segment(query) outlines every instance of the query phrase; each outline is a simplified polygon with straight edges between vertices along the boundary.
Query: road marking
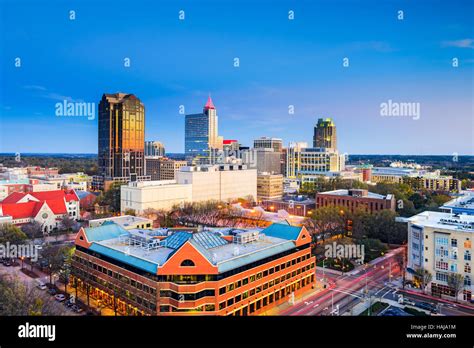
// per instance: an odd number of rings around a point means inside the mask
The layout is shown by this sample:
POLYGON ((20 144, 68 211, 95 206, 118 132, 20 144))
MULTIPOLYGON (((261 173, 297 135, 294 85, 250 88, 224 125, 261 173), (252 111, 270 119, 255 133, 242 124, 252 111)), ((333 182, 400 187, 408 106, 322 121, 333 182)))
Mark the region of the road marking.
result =
POLYGON ((315 308, 319 306, 319 304, 316 304, 316 305, 312 307, 315 308))
POLYGON ((384 297, 393 290, 389 289, 381 296, 383 298, 384 297))
POLYGON ((333 289, 333 291, 342 293, 352 296, 359 298, 363 298, 362 297, 355 294, 340 290, 337 289, 333 289))

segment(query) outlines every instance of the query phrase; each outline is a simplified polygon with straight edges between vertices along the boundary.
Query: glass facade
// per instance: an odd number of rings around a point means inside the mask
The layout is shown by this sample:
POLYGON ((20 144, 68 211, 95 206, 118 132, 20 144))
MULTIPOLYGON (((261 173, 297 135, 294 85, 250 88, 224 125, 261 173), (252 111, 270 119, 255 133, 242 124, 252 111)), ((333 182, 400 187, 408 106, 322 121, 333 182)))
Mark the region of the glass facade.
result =
POLYGON ((132 94, 115 93, 117 94, 104 94, 99 105, 99 129, 98 146, 99 174, 107 178, 129 178, 132 176, 144 176, 144 139, 145 117, 144 105, 132 94))

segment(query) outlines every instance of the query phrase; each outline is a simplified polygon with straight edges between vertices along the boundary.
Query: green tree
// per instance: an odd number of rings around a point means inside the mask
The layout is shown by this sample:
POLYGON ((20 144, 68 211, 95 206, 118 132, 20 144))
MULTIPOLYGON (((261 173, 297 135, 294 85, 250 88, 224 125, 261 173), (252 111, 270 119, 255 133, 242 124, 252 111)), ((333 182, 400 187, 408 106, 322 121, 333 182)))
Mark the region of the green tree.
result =
POLYGON ((0 244, 6 244, 7 242, 11 244, 23 244, 27 238, 27 236, 21 229, 16 226, 12 224, 4 224, 0 226, 0 244))
POLYGON ((450 288, 452 288, 455 294, 455 301, 458 302, 458 296, 460 292, 464 289, 464 276, 460 274, 456 273, 450 273, 448 276, 447 283, 450 288))
POLYGON ((29 223, 22 226, 21 229, 29 239, 33 239, 33 240, 37 238, 43 237, 43 232, 41 224, 35 220, 33 220, 33 221, 29 223))
POLYGON ((127 215, 136 216, 136 213, 134 209, 127 209, 124 211, 124 215, 127 215))
POLYGON ((124 184, 118 183, 114 183, 108 190, 103 192, 98 196, 97 200, 98 204, 102 206, 107 205, 109 206, 111 211, 114 212, 119 212, 120 210, 120 194, 121 186, 124 184))
POLYGON ((424 294, 426 289, 426 288, 431 281, 432 279, 432 275, 428 270, 421 268, 419 268, 415 270, 414 278, 415 277, 421 285, 423 292, 424 294))

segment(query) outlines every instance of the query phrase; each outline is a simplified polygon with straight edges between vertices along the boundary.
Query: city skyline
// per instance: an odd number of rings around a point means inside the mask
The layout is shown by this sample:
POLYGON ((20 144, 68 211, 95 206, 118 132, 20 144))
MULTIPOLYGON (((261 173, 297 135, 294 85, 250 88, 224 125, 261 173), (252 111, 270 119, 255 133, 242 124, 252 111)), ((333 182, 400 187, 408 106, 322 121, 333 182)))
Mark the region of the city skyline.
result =
POLYGON ((232 5, 209 1, 196 4, 190 2, 149 4, 128 8, 126 18, 120 6, 110 6, 110 2, 59 5, 46 10, 33 2, 26 7, 7 1, 4 8, 11 14, 3 22, 4 28, 19 24, 23 29, 16 31, 3 30, 1 69, 3 87, 0 102, 1 135, 0 152, 50 153, 59 148, 65 153, 97 153, 97 107, 102 94, 121 92, 135 94, 146 106, 146 140, 159 140, 170 153, 184 153, 184 115, 200 112, 209 92, 219 112, 219 133, 226 139, 236 139, 246 147, 261 136, 282 138, 285 146, 291 141, 312 142, 312 129, 319 118, 332 118, 338 127, 340 153, 359 154, 415 154, 474 155, 472 104, 473 33, 468 12, 456 9, 463 1, 444 4, 435 0, 430 5, 396 2, 356 4, 350 1, 341 1, 335 4, 303 2, 279 1, 274 4, 242 2, 232 5), (64 101, 95 103, 95 119, 55 116, 55 105, 64 101), (381 116, 381 104, 392 102, 420 104, 420 118, 381 116), (131 29, 125 29, 120 23, 128 18, 140 18, 131 29), (342 15, 337 11, 342 5, 352 16, 342 15), (404 20, 397 20, 398 10, 404 10, 404 20), (459 67, 452 67, 453 57, 459 58, 459 67), (21 67, 15 67, 15 58, 21 58, 21 67), (343 67, 343 58, 349 58, 349 66, 343 67), (289 10, 294 11, 294 20, 288 18, 289 10), (75 20, 70 19, 70 10, 75 11, 75 20), (127 41, 127 46, 109 43, 127 41), (235 58, 239 58, 240 67, 234 67, 235 58), (184 11, 184 20, 179 20, 180 10, 184 11), (128 57, 130 67, 123 66, 128 57))

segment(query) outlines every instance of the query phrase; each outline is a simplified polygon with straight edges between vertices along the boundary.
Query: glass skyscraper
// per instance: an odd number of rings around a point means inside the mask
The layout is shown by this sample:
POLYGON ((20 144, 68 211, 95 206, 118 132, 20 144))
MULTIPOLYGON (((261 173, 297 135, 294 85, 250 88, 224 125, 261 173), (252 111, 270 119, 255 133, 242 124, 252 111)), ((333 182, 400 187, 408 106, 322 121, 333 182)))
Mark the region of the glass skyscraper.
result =
POLYGON ((104 94, 99 104, 98 137, 98 156, 99 174, 105 180, 119 180, 125 182, 131 180, 133 181, 145 175, 144 162, 145 109, 143 104, 134 94, 117 93, 113 94, 104 94))
POLYGON ((222 149, 222 137, 218 137, 218 119, 215 107, 210 96, 209 97, 202 113, 198 114, 187 114, 185 120, 185 154, 187 162, 200 163, 210 163, 211 161, 212 150, 218 149, 222 149))
POLYGON ((332 119, 328 118, 324 119, 320 118, 314 128, 313 147, 318 148, 326 148, 332 150, 337 150, 337 144, 336 127, 332 119))

